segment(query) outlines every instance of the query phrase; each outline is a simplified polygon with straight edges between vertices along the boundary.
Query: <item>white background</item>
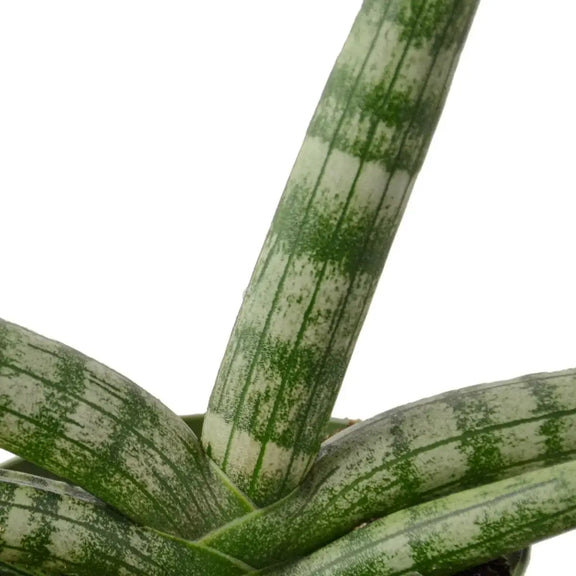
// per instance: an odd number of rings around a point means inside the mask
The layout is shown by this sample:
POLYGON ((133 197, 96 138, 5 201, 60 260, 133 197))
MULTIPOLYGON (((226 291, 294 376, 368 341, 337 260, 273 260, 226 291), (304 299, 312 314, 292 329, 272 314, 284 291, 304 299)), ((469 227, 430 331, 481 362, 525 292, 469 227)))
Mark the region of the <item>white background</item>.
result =
MULTIPOLYGON (((262 241, 319 95, 360 4, 359 0, 327 0, 183 2, 53 2, 0 2, 0 316, 70 345, 126 374, 179 413, 204 412, 221 356, 262 241)), ((336 407, 335 415, 364 418, 393 406, 453 388, 576 365, 573 331, 576 325, 574 136, 576 132, 573 23, 576 10, 569 1, 482 0, 444 114, 395 243, 336 407)), ((574 533, 536 546, 528 576, 547 576, 555 567, 571 569, 574 533)))

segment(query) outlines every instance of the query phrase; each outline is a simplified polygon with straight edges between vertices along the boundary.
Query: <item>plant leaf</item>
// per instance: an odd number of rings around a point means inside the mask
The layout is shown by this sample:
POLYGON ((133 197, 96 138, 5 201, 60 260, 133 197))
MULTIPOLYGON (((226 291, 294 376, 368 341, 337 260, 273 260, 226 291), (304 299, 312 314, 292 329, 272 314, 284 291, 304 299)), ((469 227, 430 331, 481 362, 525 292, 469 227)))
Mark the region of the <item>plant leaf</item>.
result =
MULTIPOLYGON (((331 418, 328 422, 323 433, 323 440, 350 426, 360 421, 347 418, 331 418)), ((193 431, 197 437, 201 437, 205 415, 206 414, 194 414, 192 415, 185 415, 181 417, 185 422, 193 431)))
POLYGON ((193 538, 253 508, 205 456, 198 440, 182 420, 151 395, 123 376, 70 348, 0 319, 0 446, 49 471, 85 488, 136 521, 184 537, 193 538))
POLYGON ((289 493, 300 482, 315 457, 362 324, 407 201, 437 123, 455 68, 478 2, 474 0, 365 0, 326 86, 285 189, 244 298, 211 397, 203 432, 204 448, 239 487, 261 506, 289 493))
POLYGON ((39 572, 33 573, 22 569, 13 567, 4 563, 0 562, 0 576, 43 576, 45 575, 39 572))
POLYGON ((261 568, 275 561, 286 560, 307 554, 372 519, 433 498, 573 458, 576 452, 576 369, 552 373, 531 375, 503 382, 474 386, 453 391, 393 409, 347 429, 325 442, 317 460, 300 486, 280 502, 246 516, 207 535, 201 542, 261 568))
POLYGON ((0 521, 3 529, 0 533, 0 561, 33 574, 88 576, 138 575, 155 576, 178 575, 197 576, 233 576, 248 573, 250 568, 235 560, 205 548, 153 530, 137 526, 82 489, 60 482, 11 471, 0 471, 0 521))
POLYGON ((450 495, 394 513, 352 532, 308 556, 285 566, 266 569, 256 573, 260 576, 400 576, 412 570, 424 574, 449 575, 527 546, 576 527, 576 462, 570 461, 450 495))
MULTIPOLYGON (((0 469, 12 470, 24 472, 43 477, 59 480, 64 480, 63 478, 51 473, 46 470, 19 457, 15 457, 0 463, 0 469)), ((325 430, 324 436, 327 438, 352 425, 359 422, 359 420, 353 420, 345 418, 331 418, 325 430)), ((204 414, 189 415, 181 416, 183 420, 198 438, 200 436, 204 419, 204 414)))

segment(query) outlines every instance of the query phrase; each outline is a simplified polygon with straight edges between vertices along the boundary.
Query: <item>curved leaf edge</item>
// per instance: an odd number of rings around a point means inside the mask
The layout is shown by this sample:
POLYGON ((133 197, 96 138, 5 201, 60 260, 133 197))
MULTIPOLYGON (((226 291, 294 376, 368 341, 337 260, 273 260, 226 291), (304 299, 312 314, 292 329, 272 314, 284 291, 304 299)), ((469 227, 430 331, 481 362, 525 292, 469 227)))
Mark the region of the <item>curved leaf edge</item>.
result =
POLYGON ((0 473, 0 562, 4 563, 8 574, 82 574, 116 573, 117 569, 128 575, 145 573, 151 576, 185 573, 191 576, 230 576, 250 573, 254 570, 244 563, 217 551, 157 530, 136 524, 81 488, 59 481, 3 469, 0 473))

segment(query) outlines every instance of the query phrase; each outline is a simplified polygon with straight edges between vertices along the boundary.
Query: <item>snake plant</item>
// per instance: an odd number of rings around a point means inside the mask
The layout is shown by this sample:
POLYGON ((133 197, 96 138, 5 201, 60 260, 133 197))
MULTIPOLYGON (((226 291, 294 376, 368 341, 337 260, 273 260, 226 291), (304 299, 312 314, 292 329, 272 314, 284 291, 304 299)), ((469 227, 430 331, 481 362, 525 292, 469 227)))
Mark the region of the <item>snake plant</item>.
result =
POLYGON ((334 404, 380 275, 438 121, 479 1, 475 0, 364 0, 320 99, 261 250, 230 337, 205 415, 178 416, 136 383, 81 352, 8 321, 0 320, 0 446, 17 455, 0 469, 0 575, 146 575, 393 576, 521 576, 527 567, 531 544, 576 527, 576 368, 463 388, 388 410, 363 422, 332 418, 334 404))

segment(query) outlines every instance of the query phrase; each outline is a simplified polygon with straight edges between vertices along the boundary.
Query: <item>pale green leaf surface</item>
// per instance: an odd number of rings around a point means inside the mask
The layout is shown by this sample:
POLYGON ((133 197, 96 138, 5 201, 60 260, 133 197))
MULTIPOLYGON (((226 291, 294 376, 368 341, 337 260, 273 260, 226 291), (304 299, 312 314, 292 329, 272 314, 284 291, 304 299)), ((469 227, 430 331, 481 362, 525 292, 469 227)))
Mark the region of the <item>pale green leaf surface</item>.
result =
POLYGON ((289 493, 300 482, 315 457, 372 296, 441 111, 463 45, 477 5, 477 0, 365 0, 327 83, 286 186, 252 276, 221 365, 204 424, 203 441, 206 450, 238 486, 261 506, 289 493))
MULTIPOLYGON (((331 418, 326 425, 322 437, 325 439, 346 428, 360 421, 347 418, 331 418)), ((204 422, 205 414, 194 414, 192 415, 185 415, 181 417, 184 421, 193 431, 197 437, 201 437, 204 422)))
POLYGON ((266 566, 272 561, 293 558, 310 552, 353 529, 361 523, 442 495, 574 458, 576 451, 576 369, 557 372, 531 375, 507 381, 463 388, 393 409, 349 428, 325 442, 317 460, 300 486, 291 494, 277 503, 239 519, 207 535, 201 541, 255 566, 266 566))
POLYGON ((204 576, 237 576, 250 572, 249 567, 219 553, 160 532, 137 526, 82 489, 60 482, 11 471, 0 471, 0 561, 33 574, 84 576, 165 576, 169 575, 204 576))
POLYGON ((120 374, 68 347, 0 319, 0 446, 49 471, 87 489, 136 521, 184 537, 193 538, 251 509, 251 505, 228 481, 217 467, 207 459, 197 438, 183 421, 151 395, 120 374))
POLYGON ((447 576, 576 527, 576 462, 570 461, 453 494, 397 512, 358 529, 306 557, 287 565, 261 570, 258 574, 264 576, 403 576, 412 571, 439 576, 447 576))

